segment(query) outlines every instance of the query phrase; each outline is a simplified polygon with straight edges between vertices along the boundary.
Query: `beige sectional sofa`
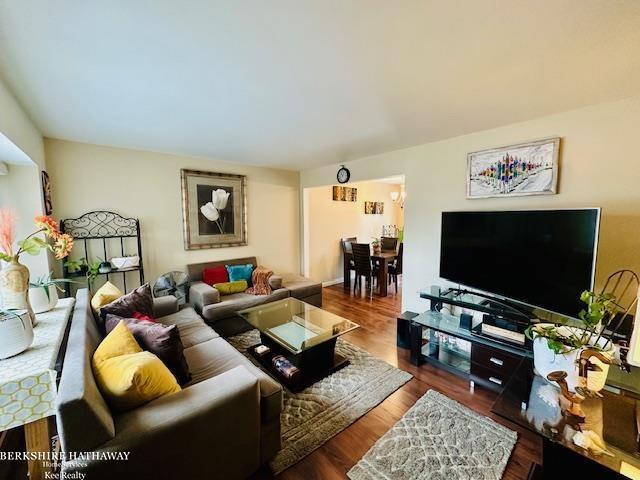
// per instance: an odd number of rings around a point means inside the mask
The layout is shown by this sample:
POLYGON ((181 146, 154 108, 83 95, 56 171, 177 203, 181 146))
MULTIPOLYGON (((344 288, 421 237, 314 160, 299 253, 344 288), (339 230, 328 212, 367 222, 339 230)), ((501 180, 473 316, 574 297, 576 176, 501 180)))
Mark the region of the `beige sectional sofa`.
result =
POLYGON ((240 265, 251 264, 257 266, 256 257, 243 258, 187 265, 187 269, 191 282, 189 301, 196 311, 221 335, 225 337, 239 333, 249 328, 245 322, 235 313, 240 310, 290 297, 294 297, 318 307, 322 307, 322 284, 299 276, 291 275, 280 276, 274 274, 270 279, 270 285, 273 291, 270 295, 255 295, 243 293, 221 296, 217 289, 202 282, 203 269, 227 265, 240 265))
POLYGON ((208 326, 190 306, 178 311, 175 297, 164 297, 154 300, 154 316, 164 324, 177 324, 185 349, 184 353, 193 378, 181 392, 160 398, 129 412, 115 413, 110 410, 96 385, 91 368, 91 358, 102 338, 91 310, 88 289, 78 290, 64 361, 57 400, 57 424, 63 452, 131 452, 127 461, 94 460, 63 463, 63 472, 67 478, 75 478, 72 474, 83 473, 90 479, 137 478, 198 478, 227 479, 246 478, 274 456, 280 448, 280 416, 282 401, 282 387, 256 367, 208 326))

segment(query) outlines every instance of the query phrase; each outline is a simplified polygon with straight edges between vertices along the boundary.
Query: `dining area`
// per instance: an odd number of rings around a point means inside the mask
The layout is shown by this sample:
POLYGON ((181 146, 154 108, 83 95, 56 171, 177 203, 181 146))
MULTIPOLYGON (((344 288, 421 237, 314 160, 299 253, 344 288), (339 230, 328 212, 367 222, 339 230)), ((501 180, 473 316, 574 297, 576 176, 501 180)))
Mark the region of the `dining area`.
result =
POLYGON ((358 242, 357 237, 343 237, 340 241, 343 260, 343 287, 345 291, 351 292, 353 287, 354 294, 368 293, 370 297, 374 295, 385 297, 391 294, 399 294, 398 283, 402 275, 403 243, 398 237, 384 236, 369 243, 358 242))

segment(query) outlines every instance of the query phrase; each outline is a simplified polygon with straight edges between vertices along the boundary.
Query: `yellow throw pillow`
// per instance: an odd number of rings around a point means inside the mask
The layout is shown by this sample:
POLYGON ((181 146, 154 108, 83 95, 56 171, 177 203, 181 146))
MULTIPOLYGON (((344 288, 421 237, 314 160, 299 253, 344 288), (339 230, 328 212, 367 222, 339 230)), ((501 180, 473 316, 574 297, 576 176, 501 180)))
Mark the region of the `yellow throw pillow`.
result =
POLYGON ((221 295, 228 295, 236 293, 241 293, 248 289, 248 285, 246 280, 239 280, 231 282, 217 283, 212 286, 219 291, 221 295))
POLYGON ((114 285, 108 281, 98 289, 98 290, 93 296, 91 300, 91 304, 92 308, 97 315, 101 308, 106 305, 123 296, 125 294, 121 291, 114 285))
POLYGON ((102 341, 93 354, 93 363, 94 369, 105 361, 111 358, 134 353, 142 352, 141 348, 128 328, 125 322, 121 320, 118 324, 102 341))
POLYGON ((120 411, 130 410, 162 396, 179 392, 181 389, 173 375, 157 356, 149 352, 140 352, 108 358, 94 367, 94 372, 97 383, 108 404, 115 410, 120 411))

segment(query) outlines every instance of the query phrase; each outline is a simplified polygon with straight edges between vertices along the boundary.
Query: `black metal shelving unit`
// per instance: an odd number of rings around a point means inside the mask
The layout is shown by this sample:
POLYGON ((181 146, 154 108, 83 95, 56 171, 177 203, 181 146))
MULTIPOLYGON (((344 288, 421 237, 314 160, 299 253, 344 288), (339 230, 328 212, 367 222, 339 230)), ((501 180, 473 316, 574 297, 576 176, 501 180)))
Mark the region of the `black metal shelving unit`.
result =
MULTIPOLYGON (((144 274, 140 225, 139 219, 133 218, 126 218, 114 212, 106 211, 92 211, 77 218, 65 219, 60 222, 61 231, 70 235, 74 238, 74 252, 81 244, 84 249, 84 256, 89 264, 93 261, 90 257, 90 250, 97 248, 103 253, 105 261, 109 261, 109 250, 117 249, 119 244, 120 255, 125 257, 125 239, 135 239, 136 254, 140 259, 138 267, 119 269, 114 269, 108 273, 101 273, 97 275, 105 276, 108 281, 111 275, 121 274, 125 292, 127 288, 127 272, 138 272, 140 285, 144 284, 144 274)), ((63 265, 63 277, 76 280, 86 277, 86 272, 69 272, 67 267, 63 265)), ((71 285, 67 283, 65 288, 68 297, 71 293, 71 285)), ((115 256, 112 252, 111 257, 115 256)))

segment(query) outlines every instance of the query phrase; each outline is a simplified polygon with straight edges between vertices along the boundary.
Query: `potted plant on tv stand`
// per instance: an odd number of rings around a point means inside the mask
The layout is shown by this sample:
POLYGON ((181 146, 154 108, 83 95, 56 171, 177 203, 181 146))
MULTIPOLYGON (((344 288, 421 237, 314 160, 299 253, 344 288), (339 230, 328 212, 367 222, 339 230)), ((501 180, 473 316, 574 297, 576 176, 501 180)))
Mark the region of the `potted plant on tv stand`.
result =
POLYGON ((579 321, 575 326, 561 324, 539 323, 529 326, 525 333, 533 342, 534 362, 536 372, 546 379, 548 375, 554 372, 563 371, 567 373, 565 379, 569 391, 583 388, 597 393, 604 387, 610 366, 614 358, 615 348, 611 340, 601 334, 615 316, 615 296, 607 293, 597 294, 590 291, 584 291, 579 299, 587 305, 578 315, 579 321))

